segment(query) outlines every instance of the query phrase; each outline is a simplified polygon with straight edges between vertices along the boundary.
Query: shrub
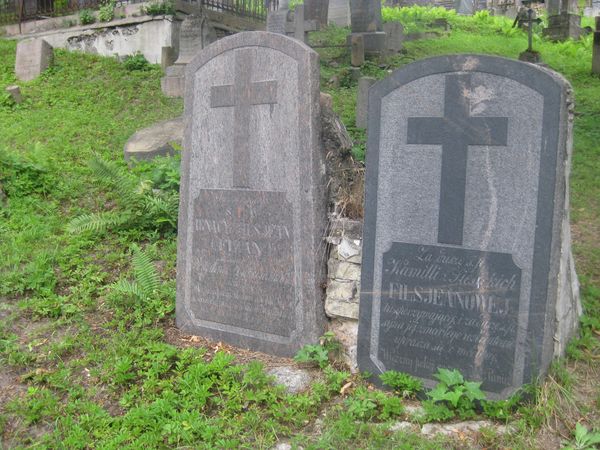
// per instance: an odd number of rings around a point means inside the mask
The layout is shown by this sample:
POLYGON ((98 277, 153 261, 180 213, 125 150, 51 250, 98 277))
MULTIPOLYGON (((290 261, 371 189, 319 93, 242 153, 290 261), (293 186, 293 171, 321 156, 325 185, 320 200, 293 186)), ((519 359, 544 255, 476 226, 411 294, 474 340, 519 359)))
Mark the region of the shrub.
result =
POLYGON ((108 22, 114 19, 114 14, 115 0, 110 0, 103 3, 99 8, 98 17, 101 22, 108 22))
POLYGON ((130 71, 135 71, 137 70, 142 71, 150 69, 150 65, 144 55, 140 53, 135 53, 137 54, 131 55, 126 57, 123 63, 126 69, 130 71))
POLYGON ((174 5, 172 1, 163 1, 161 2, 151 2, 148 6, 144 7, 142 11, 146 14, 151 16, 166 15, 175 15, 175 9, 174 5))
POLYGON ((81 25, 86 25, 91 24, 95 22, 95 17, 93 11, 92 11, 88 9, 84 9, 80 11, 79 18, 81 25))

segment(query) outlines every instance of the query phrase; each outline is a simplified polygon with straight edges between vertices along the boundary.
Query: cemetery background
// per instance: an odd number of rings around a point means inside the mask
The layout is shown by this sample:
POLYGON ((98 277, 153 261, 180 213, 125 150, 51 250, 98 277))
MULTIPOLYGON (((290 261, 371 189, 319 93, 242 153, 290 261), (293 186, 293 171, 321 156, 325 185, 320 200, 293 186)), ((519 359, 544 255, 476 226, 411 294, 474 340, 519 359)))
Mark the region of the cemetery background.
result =
MULTIPOLYGON (((305 393, 291 396, 272 389, 253 361, 261 356, 182 336, 173 327, 175 247, 172 225, 166 220, 157 228, 155 218, 169 219, 169 212, 157 211, 119 229, 97 230, 75 236, 65 231, 65 222, 79 214, 127 208, 119 191, 98 180, 86 164, 96 152, 105 159, 120 160, 122 145, 136 129, 181 114, 181 102, 158 95, 159 70, 128 71, 115 61, 57 51, 55 66, 34 82, 23 85, 24 104, 13 105, 8 95, 0 99, 0 141, 10 148, 1 150, 3 199, 0 253, 8 256, 1 262, 1 352, 0 393, 3 443, 9 447, 34 443, 78 447, 95 441, 107 445, 174 445, 200 441, 217 446, 269 447, 283 436, 293 436, 300 443, 312 442, 316 447, 406 444, 420 447, 465 446, 459 435, 425 440, 417 434, 389 430, 388 426, 406 418, 391 396, 368 391, 359 377, 351 377, 338 366, 313 372, 321 378, 305 393), (135 278, 130 247, 138 242, 157 267, 162 284, 143 298, 126 298, 110 287, 113 282, 135 278), (225 352, 232 352, 239 363, 250 363, 246 371, 231 362, 225 352)), ((549 380, 534 390, 534 400, 511 414, 518 432, 496 437, 493 431, 470 434, 468 444, 555 448, 562 439, 569 439, 576 421, 581 420, 590 428, 598 428, 598 345, 593 331, 599 329, 598 214, 598 129, 596 122, 600 97, 600 82, 589 75, 590 38, 578 43, 553 44, 537 39, 544 61, 567 76, 574 85, 576 97, 575 149, 572 182, 572 209, 578 267, 587 308, 583 338, 571 347, 568 361, 556 365, 549 380)), ((523 34, 510 30, 505 21, 480 14, 474 18, 459 18, 447 13, 410 9, 403 17, 413 29, 425 29, 431 18, 445 14, 453 28, 447 38, 406 43, 407 52, 382 62, 371 60, 361 67, 361 74, 383 78, 391 68, 429 55, 462 52, 488 52, 514 57, 524 48, 523 34)), ((362 160, 364 132, 353 127, 356 85, 345 51, 325 48, 321 52, 322 90, 332 94, 334 105, 357 143, 351 151, 357 160, 362 160)), ((135 167, 134 180, 150 179, 167 194, 177 189, 178 175, 172 160, 135 167)), ((0 41, 0 87, 14 83, 14 44, 0 41)), ((342 42, 348 30, 336 29, 313 36, 313 43, 342 42)), ((136 251, 137 268, 145 266, 136 251)), ((277 360, 266 358, 265 365, 278 364, 277 360)))

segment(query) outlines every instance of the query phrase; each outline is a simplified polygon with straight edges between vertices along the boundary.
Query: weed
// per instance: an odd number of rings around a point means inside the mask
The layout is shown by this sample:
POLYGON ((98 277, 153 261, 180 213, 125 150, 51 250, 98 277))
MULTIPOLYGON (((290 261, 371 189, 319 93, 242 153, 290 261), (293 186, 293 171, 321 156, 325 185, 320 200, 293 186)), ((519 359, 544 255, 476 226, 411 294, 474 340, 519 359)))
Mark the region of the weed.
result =
POLYGON ((117 212, 113 211, 80 215, 69 223, 68 229, 74 233, 86 231, 100 232, 109 229, 130 228, 153 230, 163 233, 175 232, 177 225, 178 201, 178 194, 173 191, 164 191, 153 189, 151 181, 146 180, 136 181, 119 166, 114 163, 96 158, 90 161, 90 167, 97 177, 113 187, 117 195, 115 199, 121 210, 117 212))
POLYGON ((175 10, 174 3, 168 0, 166 1, 154 2, 150 2, 147 6, 143 7, 143 12, 148 15, 152 16, 165 15, 175 15, 175 10))
POLYGON ((405 398, 413 397, 421 391, 422 391, 423 387, 422 381, 406 373, 390 370, 383 373, 379 376, 383 384, 393 389, 398 394, 405 398))
POLYGON ((81 25, 85 25, 92 24, 94 23, 96 19, 93 11, 88 9, 84 9, 80 11, 79 16, 79 20, 81 25))
POLYGON ((130 71, 143 71, 150 70, 150 65, 142 53, 137 53, 133 55, 127 56, 123 62, 125 68, 130 71))
POLYGON ((592 450, 598 448, 598 445, 600 445, 600 432, 596 432, 588 430, 587 428, 580 423, 577 423, 574 432, 574 440, 570 442, 563 443, 567 445, 562 450, 592 450))
POLYGON ((463 419, 470 418, 475 415, 476 402, 486 398, 480 388, 481 382, 466 381, 457 369, 450 370, 439 367, 437 374, 432 375, 440 381, 433 390, 427 392, 427 396, 429 396, 434 403, 446 405, 452 411, 457 413, 463 419))
POLYGON ((115 0, 105 0, 99 8, 98 13, 98 18, 100 22, 108 22, 113 20, 114 16, 115 0))

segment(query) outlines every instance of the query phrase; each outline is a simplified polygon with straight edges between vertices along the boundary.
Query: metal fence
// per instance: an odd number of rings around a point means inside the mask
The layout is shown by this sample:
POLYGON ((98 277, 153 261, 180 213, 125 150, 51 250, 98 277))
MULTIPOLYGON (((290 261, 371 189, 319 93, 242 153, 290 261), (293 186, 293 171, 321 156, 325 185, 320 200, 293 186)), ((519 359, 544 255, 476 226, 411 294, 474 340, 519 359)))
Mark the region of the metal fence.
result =
MULTIPOLYGON (((30 20, 67 15, 75 13, 84 9, 96 9, 103 4, 105 0, 0 0, 0 24, 6 24, 19 23, 30 20)), ((200 3, 206 8, 260 20, 266 20, 265 0, 197 0, 189 3, 200 3)), ((144 0, 122 0, 117 2, 117 6, 129 3, 138 3, 144 0)))
POLYGON ((233 14, 245 17, 248 17, 260 20, 265 20, 267 12, 265 6, 265 0, 201 0, 203 6, 207 8, 225 12, 229 12, 233 14))

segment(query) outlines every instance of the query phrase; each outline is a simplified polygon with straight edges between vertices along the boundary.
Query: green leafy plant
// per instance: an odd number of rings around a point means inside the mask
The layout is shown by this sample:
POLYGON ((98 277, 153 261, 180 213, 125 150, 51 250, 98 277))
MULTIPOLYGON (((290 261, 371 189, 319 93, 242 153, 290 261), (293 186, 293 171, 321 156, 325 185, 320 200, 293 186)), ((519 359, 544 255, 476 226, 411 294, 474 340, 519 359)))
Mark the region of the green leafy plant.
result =
POLYGON ((55 14, 56 13, 61 13, 65 11, 67 9, 68 5, 68 0, 54 0, 53 6, 55 14))
POLYGON ((296 361, 304 363, 314 363, 323 369, 329 365, 332 359, 333 361, 340 356, 342 349, 341 345, 333 332, 327 332, 322 336, 321 336, 319 344, 308 344, 301 348, 294 358, 296 361))
POLYGON ((421 380, 405 373, 391 370, 383 373, 379 376, 383 384, 393 389, 398 394, 404 398, 413 397, 421 391, 422 391, 423 387, 421 380))
POLYGON ((159 283, 159 279, 157 271, 152 262, 146 253, 140 249, 137 245, 133 244, 132 249, 133 256, 132 263, 134 273, 135 281, 130 281, 122 279, 111 285, 111 289, 121 294, 130 296, 139 301, 146 301, 157 294, 159 283))
POLYGON ((80 11, 79 16, 79 20, 81 25, 86 25, 94 23, 96 19, 95 20, 94 12, 88 9, 84 9, 80 11))
POLYGON ((481 382, 466 381, 457 369, 450 370, 439 367, 438 372, 433 376, 440 381, 434 389, 426 393, 433 402, 446 405, 450 410, 455 412, 462 418, 469 418, 475 415, 476 402, 485 399, 485 394, 480 390, 481 382))
POLYGON ((600 432, 590 431, 584 426, 580 423, 577 423, 574 432, 574 441, 565 443, 562 443, 566 445, 562 450, 590 450, 597 449, 600 444, 600 432))
POLYGON ((148 15, 152 16, 165 15, 174 15, 176 11, 175 10, 174 3, 171 1, 162 1, 160 2, 150 2, 147 6, 143 7, 143 12, 148 15))
POLYGON ((68 224, 68 230, 73 233, 88 231, 100 232, 110 229, 129 229, 134 228, 159 231, 163 233, 174 232, 177 226, 178 196, 176 192, 153 189, 152 183, 147 180, 137 182, 114 163, 97 158, 90 161, 90 166, 96 177, 112 186, 116 194, 116 202, 120 210, 79 215, 68 224))
POLYGON ((137 54, 127 56, 124 60, 123 64, 126 69, 130 71, 145 71, 151 68, 150 64, 144 56, 144 55, 140 53, 135 53, 137 54))
POLYGON ((106 0, 100 7, 98 11, 98 18, 100 22, 108 22, 113 20, 114 16, 115 0, 106 0))
POLYGON ((318 344, 313 345, 311 344, 307 344, 300 349, 294 358, 295 361, 303 363, 313 363, 317 364, 320 368, 324 368, 329 365, 329 353, 322 345, 318 344))

